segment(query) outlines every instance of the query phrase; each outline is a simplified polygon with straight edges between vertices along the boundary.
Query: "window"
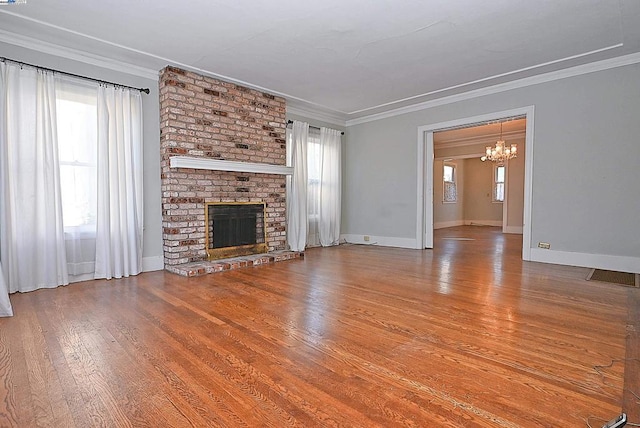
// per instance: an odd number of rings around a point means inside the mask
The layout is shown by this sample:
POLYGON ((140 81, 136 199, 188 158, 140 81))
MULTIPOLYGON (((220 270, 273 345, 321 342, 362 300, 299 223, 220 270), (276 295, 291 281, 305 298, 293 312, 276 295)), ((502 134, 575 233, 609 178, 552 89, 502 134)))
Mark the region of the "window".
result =
POLYGON ((321 150, 319 133, 317 133, 310 131, 307 149, 307 161, 308 185, 307 190, 308 208, 308 216, 311 221, 316 221, 319 214, 319 193, 321 177, 321 166, 320 162, 321 158, 321 150))
POLYGON ((97 95, 96 89, 71 84, 59 83, 56 92, 56 106, 58 145, 58 152, 60 168, 60 181, 64 228, 66 233, 79 232, 95 236, 96 226, 97 204, 97 95))
POLYGON ((506 170, 504 165, 494 165, 493 172, 493 202, 504 202, 505 190, 505 176, 506 170))
POLYGON ((321 150, 319 130, 314 129, 310 129, 309 134, 307 148, 307 166, 308 170, 307 195, 307 211, 309 228, 309 232, 307 242, 309 246, 319 246, 319 237, 318 230, 319 224, 320 204, 321 164, 321 150))
POLYGON ((455 164, 451 164, 445 163, 443 169, 443 202, 457 202, 456 175, 456 169, 455 164))

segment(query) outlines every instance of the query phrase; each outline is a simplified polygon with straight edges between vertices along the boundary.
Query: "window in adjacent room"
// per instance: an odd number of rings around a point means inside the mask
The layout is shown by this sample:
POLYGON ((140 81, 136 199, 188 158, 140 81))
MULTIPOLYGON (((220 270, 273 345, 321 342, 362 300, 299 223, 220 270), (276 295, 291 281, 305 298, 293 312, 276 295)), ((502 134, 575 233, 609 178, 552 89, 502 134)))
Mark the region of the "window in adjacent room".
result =
POLYGON ((457 202, 456 173, 456 168, 455 164, 445 163, 443 167, 443 202, 457 202))
POLYGON ((504 165, 494 165, 493 172, 493 202, 503 202, 505 194, 505 176, 506 170, 504 165))

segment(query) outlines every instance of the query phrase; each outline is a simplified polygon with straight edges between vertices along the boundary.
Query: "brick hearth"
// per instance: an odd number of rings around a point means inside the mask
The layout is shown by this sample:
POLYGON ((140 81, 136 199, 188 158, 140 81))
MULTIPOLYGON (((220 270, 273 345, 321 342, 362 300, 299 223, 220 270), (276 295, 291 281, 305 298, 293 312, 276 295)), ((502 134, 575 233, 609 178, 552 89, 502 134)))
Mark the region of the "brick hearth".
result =
POLYGON ((206 170, 187 168, 171 168, 170 157, 176 156, 284 166, 286 162, 285 115, 286 104, 283 98, 172 67, 167 67, 160 73, 160 88, 163 243, 165 267, 169 271, 181 274, 219 269, 219 263, 206 263, 207 255, 205 247, 205 204, 209 202, 266 202, 266 243, 270 253, 286 250, 285 208, 286 180, 285 175, 206 170), (193 268, 197 263, 203 266, 193 268))
POLYGON ((273 263, 305 257, 303 252, 283 251, 276 251, 265 254, 258 254, 221 260, 195 262, 178 265, 171 265, 166 267, 167 271, 183 276, 190 277, 226 271, 241 268, 273 263))

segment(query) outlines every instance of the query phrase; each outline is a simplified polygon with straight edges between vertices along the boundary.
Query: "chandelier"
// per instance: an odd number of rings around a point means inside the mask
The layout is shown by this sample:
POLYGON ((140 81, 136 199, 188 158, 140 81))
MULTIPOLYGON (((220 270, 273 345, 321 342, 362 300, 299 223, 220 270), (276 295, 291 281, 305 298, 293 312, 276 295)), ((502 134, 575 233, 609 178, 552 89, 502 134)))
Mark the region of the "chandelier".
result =
POLYGON ((499 163, 503 163, 508 160, 517 157, 517 144, 512 144, 508 147, 502 137, 502 121, 500 124, 500 139, 496 143, 494 147, 488 146, 486 148, 486 154, 480 158, 483 162, 488 160, 499 163))

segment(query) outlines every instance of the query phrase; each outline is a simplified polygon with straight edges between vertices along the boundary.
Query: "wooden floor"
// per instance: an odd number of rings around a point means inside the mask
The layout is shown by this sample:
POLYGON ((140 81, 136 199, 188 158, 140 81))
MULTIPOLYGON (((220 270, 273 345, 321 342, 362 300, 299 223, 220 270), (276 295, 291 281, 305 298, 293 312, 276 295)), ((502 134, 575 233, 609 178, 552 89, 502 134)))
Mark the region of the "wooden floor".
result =
POLYGON ((587 269, 521 262, 521 236, 503 234, 491 227, 464 227, 436 230, 435 249, 423 251, 354 245, 308 250, 304 259, 187 279, 165 272, 146 273, 126 280, 96 281, 11 296, 16 316, 0 320, 0 427, 211 427, 222 426, 237 427, 374 427, 598 427, 625 408, 632 422, 640 422, 638 392, 638 289, 586 281, 587 269))

